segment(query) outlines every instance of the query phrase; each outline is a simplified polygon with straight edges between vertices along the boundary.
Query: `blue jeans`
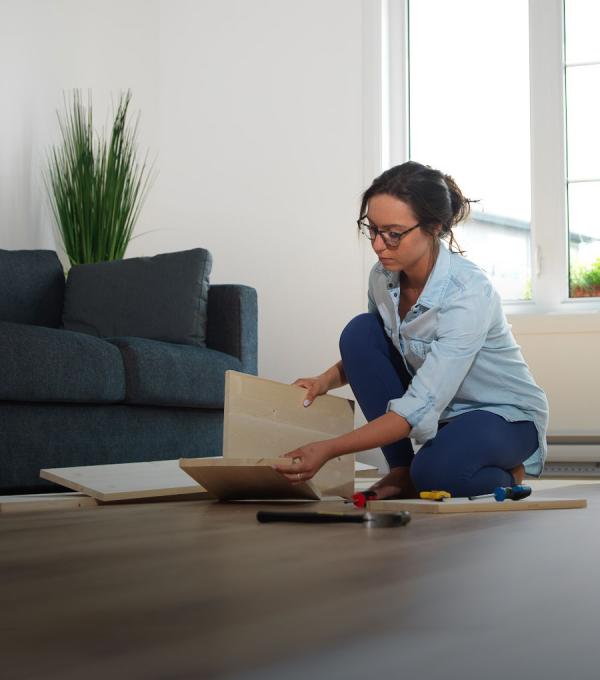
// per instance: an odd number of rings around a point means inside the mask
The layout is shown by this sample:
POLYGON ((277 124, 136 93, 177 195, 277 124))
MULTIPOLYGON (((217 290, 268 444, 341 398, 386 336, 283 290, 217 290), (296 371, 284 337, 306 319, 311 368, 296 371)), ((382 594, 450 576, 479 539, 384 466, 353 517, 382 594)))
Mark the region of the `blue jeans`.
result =
MULTIPOLYGON (((475 410, 456 417, 445 423, 441 423, 435 437, 427 441, 415 455, 410 439, 406 438, 381 448, 390 467, 410 467, 410 475, 417 491, 430 490, 446 490, 456 497, 490 493, 498 486, 511 486, 516 482, 509 470, 526 460, 538 447, 538 435, 534 424, 529 421, 508 422, 498 415, 482 410, 475 410)), ((367 420, 371 421, 385 414, 388 402, 403 395, 411 381, 401 356, 386 334, 379 316, 374 314, 361 314, 350 321, 341 334, 340 349, 344 371, 356 398, 367 420)))

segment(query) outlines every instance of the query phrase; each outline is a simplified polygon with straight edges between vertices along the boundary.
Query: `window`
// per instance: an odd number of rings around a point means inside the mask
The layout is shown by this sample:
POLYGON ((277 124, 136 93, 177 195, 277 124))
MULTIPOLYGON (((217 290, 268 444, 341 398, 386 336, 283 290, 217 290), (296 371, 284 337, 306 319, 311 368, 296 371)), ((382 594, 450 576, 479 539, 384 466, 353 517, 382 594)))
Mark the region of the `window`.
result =
POLYGON ((567 180, 569 247, 569 273, 571 297, 600 296, 600 45, 597 39, 597 32, 600 21, 600 4, 595 0, 565 0, 565 69, 567 136, 567 180))
POLYGON ((409 153, 411 159, 427 164, 452 175, 465 195, 480 202, 472 205, 471 219, 456 228, 456 238, 467 256, 488 271, 504 300, 522 300, 531 298, 531 218, 528 6, 523 0, 452 0, 418 0, 410 3, 408 17, 409 153), (508 50, 506 35, 511 36, 508 50))
POLYGON ((364 177, 372 179, 377 159, 382 169, 413 158, 452 175, 468 198, 481 200, 472 206, 471 219, 456 230, 456 238, 468 257, 491 273, 509 314, 518 313, 600 311, 600 44, 596 38, 600 17, 599 0, 379 0, 365 4, 365 137, 368 141, 364 177), (372 110, 376 95, 382 106, 377 113, 372 110), (372 57, 381 54, 379 63, 372 57))

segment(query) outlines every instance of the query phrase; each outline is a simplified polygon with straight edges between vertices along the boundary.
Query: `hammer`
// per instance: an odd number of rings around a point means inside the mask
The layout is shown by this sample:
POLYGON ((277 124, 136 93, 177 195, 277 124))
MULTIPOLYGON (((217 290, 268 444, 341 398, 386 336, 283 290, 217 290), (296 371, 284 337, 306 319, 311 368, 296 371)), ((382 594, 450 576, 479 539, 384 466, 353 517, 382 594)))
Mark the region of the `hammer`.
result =
POLYGON ((359 523, 371 528, 386 528, 406 525, 410 520, 410 513, 405 511, 390 513, 375 513, 367 512, 363 514, 335 512, 291 512, 269 511, 257 511, 257 520, 262 523, 273 522, 329 523, 359 523))

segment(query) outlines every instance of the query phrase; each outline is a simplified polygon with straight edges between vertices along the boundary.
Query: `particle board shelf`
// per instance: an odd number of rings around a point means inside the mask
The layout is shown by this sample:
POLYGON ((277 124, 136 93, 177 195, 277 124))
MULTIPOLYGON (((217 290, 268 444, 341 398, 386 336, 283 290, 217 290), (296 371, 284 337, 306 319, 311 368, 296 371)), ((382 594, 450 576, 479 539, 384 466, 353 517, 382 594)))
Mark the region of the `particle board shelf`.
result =
MULTIPOLYGON (((278 458, 291 451, 311 442, 332 438, 354 430, 354 401, 331 395, 319 395, 308 408, 303 406, 306 389, 297 386, 265 379, 235 371, 227 371, 225 375, 225 390, 223 458, 254 460, 278 458)), ((310 482, 322 496, 350 497, 354 491, 355 463, 353 455, 346 455, 328 461, 310 482)))
POLYGON ((4 496, 0 496, 0 513, 13 513, 64 510, 95 507, 99 504, 95 499, 85 494, 76 492, 66 492, 64 493, 51 493, 27 494, 4 496))
POLYGON ((207 491, 196 483, 179 467, 178 460, 159 461, 45 469, 40 470, 40 477, 66 487, 86 494, 102 502, 110 502, 127 500, 164 498, 174 500, 178 497, 201 499, 210 497, 207 491))
POLYGON ((247 500, 274 499, 321 500, 321 495, 318 488, 310 481, 293 484, 271 467, 276 464, 289 464, 289 459, 278 458, 264 459, 180 459, 181 468, 219 500, 247 500))
POLYGON ((525 499, 517 501, 507 500, 499 503, 492 498, 478 499, 471 501, 464 498, 450 498, 441 502, 418 499, 400 499, 372 501, 367 503, 367 510, 375 512, 384 512, 407 511, 417 513, 446 514, 457 513, 498 512, 555 509, 564 509, 587 508, 587 501, 583 499, 561 499, 555 498, 525 499))

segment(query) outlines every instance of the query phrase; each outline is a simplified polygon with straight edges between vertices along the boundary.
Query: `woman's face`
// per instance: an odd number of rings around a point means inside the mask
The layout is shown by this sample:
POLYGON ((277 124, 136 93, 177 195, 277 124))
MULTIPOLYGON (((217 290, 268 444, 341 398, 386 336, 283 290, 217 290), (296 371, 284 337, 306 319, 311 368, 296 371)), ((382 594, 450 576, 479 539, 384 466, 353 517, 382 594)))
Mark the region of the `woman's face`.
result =
MULTIPOLYGON (((388 247, 379 233, 371 245, 385 269, 394 272, 409 271, 414 270, 421 265, 428 266, 432 253, 434 242, 430 234, 417 227, 402 237, 397 247, 393 248, 388 247)), ((406 202, 387 194, 380 194, 371 198, 368 203, 367 220, 379 230, 388 232, 392 231, 401 234, 419 223, 410 206, 406 202)))

